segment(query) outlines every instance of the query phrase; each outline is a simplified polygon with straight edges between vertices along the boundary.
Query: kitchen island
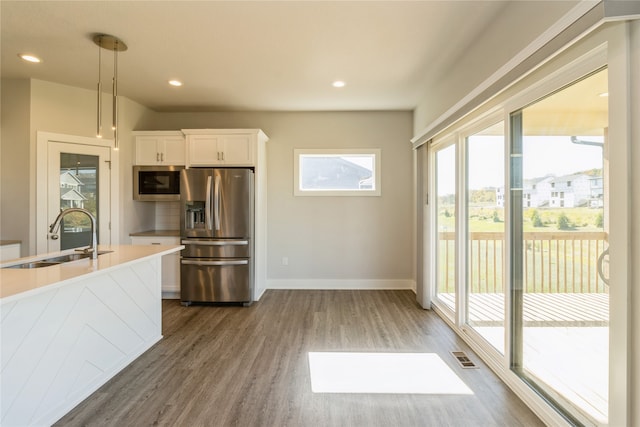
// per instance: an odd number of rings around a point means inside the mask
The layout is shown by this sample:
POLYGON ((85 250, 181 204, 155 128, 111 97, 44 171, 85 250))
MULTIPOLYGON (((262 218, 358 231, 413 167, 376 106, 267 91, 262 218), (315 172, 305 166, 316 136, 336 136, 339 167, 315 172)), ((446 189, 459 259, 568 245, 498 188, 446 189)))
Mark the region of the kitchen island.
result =
POLYGON ((109 251, 98 256, 96 260, 90 258, 44 267, 27 269, 6 267, 51 257, 56 254, 14 260, 0 265, 0 341, 1 380, 0 425, 51 425, 162 338, 161 329, 161 256, 181 250, 182 246, 120 246, 99 246, 100 252, 109 251))

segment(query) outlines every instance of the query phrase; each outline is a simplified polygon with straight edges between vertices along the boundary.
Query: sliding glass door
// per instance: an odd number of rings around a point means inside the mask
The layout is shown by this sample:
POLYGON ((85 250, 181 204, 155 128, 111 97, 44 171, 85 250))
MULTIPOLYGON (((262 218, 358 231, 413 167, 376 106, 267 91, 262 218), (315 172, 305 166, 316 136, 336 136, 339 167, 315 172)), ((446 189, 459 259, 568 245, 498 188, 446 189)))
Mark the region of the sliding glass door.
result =
POLYGON ((504 136, 504 122, 500 121, 471 134, 465 138, 466 156, 466 207, 465 211, 466 233, 466 316, 466 323, 477 332, 498 351, 504 354, 505 314, 504 246, 505 233, 504 162, 505 141, 504 136))
POLYGON ((443 143, 443 147, 435 150, 436 195, 435 199, 436 209, 436 234, 437 238, 436 251, 436 299, 441 302, 446 314, 452 319, 456 309, 456 190, 456 143, 443 143))
POLYGON ((599 423, 608 423, 609 292, 606 269, 608 238, 608 166, 606 162, 608 117, 607 88, 607 70, 602 70, 587 77, 511 114, 511 319, 511 368, 547 399, 555 402, 559 408, 575 407, 599 423))
POLYGON ((541 87, 512 101, 515 106, 449 131, 448 136, 431 144, 432 185, 433 251, 435 306, 462 332, 495 361, 501 361, 571 422, 578 424, 607 424, 609 417, 609 287, 608 282, 609 198, 607 69, 602 69, 559 89, 557 84, 550 84, 548 93, 541 87))

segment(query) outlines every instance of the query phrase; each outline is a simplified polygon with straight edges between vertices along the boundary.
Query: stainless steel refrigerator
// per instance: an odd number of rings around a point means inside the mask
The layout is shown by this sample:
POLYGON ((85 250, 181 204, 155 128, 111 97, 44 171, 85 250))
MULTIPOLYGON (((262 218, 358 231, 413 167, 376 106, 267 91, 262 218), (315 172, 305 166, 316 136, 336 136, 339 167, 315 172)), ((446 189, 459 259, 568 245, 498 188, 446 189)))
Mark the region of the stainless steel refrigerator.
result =
POLYGON ((244 168, 189 168, 181 171, 180 195, 181 205, 181 241, 185 248, 181 253, 181 299, 183 306, 195 302, 242 303, 247 306, 251 303, 254 284, 253 246, 254 218, 254 173, 252 169, 244 168))

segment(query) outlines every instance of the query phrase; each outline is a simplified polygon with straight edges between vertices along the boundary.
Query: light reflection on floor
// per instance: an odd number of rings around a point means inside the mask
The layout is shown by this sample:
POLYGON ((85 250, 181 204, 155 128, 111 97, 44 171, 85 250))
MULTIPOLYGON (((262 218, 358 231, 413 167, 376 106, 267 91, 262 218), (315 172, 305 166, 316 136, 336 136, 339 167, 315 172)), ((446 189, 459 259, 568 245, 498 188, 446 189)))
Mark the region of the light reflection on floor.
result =
POLYGON ((381 393, 404 394, 472 394, 474 393, 436 353, 364 353, 342 352, 310 352, 309 357, 312 391, 316 393, 381 393))

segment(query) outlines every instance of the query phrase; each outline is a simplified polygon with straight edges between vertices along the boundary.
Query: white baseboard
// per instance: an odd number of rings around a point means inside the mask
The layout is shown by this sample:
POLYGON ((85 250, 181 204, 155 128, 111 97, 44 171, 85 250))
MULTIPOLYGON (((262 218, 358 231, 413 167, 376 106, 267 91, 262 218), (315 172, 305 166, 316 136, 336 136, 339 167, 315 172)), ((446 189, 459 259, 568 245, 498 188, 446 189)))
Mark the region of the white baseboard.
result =
POLYGON ((180 299, 180 291, 162 291, 162 299, 180 299))
POLYGON ((410 290, 415 292, 416 286, 415 281, 410 279, 272 279, 267 281, 267 289, 285 289, 308 290, 410 290))

